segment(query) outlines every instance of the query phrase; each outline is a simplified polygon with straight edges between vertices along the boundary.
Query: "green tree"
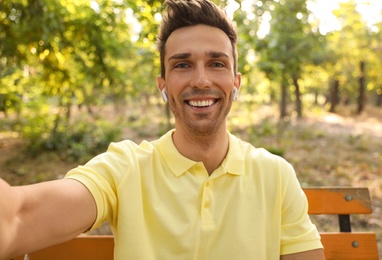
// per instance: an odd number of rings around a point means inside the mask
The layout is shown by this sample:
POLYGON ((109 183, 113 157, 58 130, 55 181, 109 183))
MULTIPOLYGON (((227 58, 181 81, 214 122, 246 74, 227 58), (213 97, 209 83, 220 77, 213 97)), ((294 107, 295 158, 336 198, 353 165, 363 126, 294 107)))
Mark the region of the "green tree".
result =
MULTIPOLYGON (((382 70, 382 20, 371 27, 371 31, 372 31, 371 35, 370 50, 371 51, 368 69, 368 89, 372 94, 372 98, 376 106, 382 106, 382 74, 380 73, 382 70)), ((381 12, 382 15, 382 9, 381 12)))
POLYGON ((314 51, 319 49, 320 43, 318 34, 313 32, 311 26, 308 22, 309 11, 306 7, 305 0, 293 0, 291 1, 262 1, 262 7, 265 6, 264 13, 268 12, 272 17, 270 21, 270 32, 264 38, 260 39, 256 42, 256 49, 260 54, 259 66, 266 74, 270 79, 279 82, 281 90, 280 105, 280 118, 287 117, 287 102, 289 95, 288 90, 291 83, 294 87, 295 99, 295 108, 299 118, 303 117, 301 99, 302 91, 299 82, 303 74, 304 65, 314 63, 314 51))
MULTIPOLYGON (((41 113, 48 100, 57 100, 58 112, 44 114, 40 123, 44 125, 43 129, 53 135, 60 131, 64 131, 68 126, 70 109, 74 101, 78 104, 93 105, 110 99, 114 100, 123 99, 129 89, 126 80, 127 64, 131 55, 134 51, 131 41, 130 28, 126 21, 126 7, 122 4, 115 1, 100 1, 100 3, 87 1, 46 1, 42 0, 20 1, 3 0, 0 11, 1 26, 0 41, 1 63, 0 94, 8 99, 13 95, 17 97, 29 100, 29 102, 19 102, 22 106, 32 111, 34 116, 32 120, 36 121, 36 114, 41 113), (33 101, 34 106, 28 106, 33 101), (53 121, 48 119, 54 117, 53 121)), ((42 131, 34 127, 23 128, 32 131, 42 131)), ((22 118, 28 118, 27 114, 22 118)), ((134 63, 129 64, 134 67, 134 63)))
MULTIPOLYGON (((340 8, 333 12, 337 18, 341 26, 340 30, 334 32, 328 35, 329 47, 329 53, 332 53, 331 57, 332 73, 333 77, 338 83, 334 85, 342 85, 341 92, 341 98, 346 104, 356 100, 357 102, 357 113, 360 113, 364 110, 366 98, 366 82, 367 70, 369 66, 371 58, 371 32, 362 16, 357 10, 357 5, 354 0, 340 3, 340 8)), ((334 105, 332 99, 331 111, 334 112, 334 105)))

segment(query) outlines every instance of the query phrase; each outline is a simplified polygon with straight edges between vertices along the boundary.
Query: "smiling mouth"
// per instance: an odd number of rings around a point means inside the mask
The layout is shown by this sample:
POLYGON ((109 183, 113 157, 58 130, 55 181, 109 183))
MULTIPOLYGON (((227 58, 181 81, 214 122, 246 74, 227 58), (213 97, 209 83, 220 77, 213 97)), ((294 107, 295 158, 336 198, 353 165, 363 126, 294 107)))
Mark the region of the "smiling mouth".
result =
POLYGON ((186 101, 186 105, 187 104, 193 107, 202 108, 211 106, 217 102, 219 100, 215 99, 211 99, 209 100, 190 100, 186 101))

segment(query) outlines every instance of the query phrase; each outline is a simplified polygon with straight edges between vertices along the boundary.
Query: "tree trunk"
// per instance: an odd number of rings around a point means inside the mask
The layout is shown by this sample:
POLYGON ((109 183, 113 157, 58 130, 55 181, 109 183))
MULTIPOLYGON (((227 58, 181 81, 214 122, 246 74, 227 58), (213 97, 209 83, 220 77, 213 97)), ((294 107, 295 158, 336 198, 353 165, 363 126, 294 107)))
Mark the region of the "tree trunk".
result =
POLYGON ((376 92, 376 106, 381 107, 382 105, 382 89, 378 89, 376 92))
POLYGON ((337 104, 338 104, 339 98, 339 80, 337 79, 332 79, 330 83, 330 107, 329 112, 335 113, 337 104))
POLYGON ((298 78, 295 76, 293 76, 292 79, 293 79, 293 83, 295 87, 295 104, 296 108, 295 108, 297 113, 298 119, 301 119, 303 117, 302 112, 302 107, 301 94, 300 87, 298 82, 298 78))
POLYGON ((315 91, 314 94, 314 105, 318 106, 316 105, 318 105, 318 101, 319 95, 318 91, 315 91))
POLYGON ((60 95, 59 98, 58 111, 54 120, 54 124, 52 129, 51 132, 51 136, 55 137, 58 133, 60 124, 67 123, 68 123, 71 115, 70 111, 71 103, 70 101, 69 104, 65 104, 65 97, 64 95, 60 95), (65 116, 62 116, 62 113, 65 112, 65 116), (66 112, 65 110, 66 107, 66 112))
POLYGON ((357 109, 358 114, 361 114, 364 109, 365 103, 365 92, 366 88, 365 79, 365 63, 366 62, 362 61, 359 63, 360 67, 359 86, 358 106, 358 111, 357 109))
POLYGON ((0 112, 4 112, 5 118, 7 118, 7 114, 6 99, 6 95, 4 94, 0 94, 0 112))
POLYGON ((70 100, 66 105, 66 120, 69 122, 72 115, 72 109, 71 111, 72 107, 72 103, 70 100))
POLYGON ((51 136, 56 136, 58 132, 58 128, 60 124, 61 118, 61 111, 63 103, 62 101, 62 97, 60 97, 59 107, 58 111, 54 120, 54 124, 52 129, 51 132, 51 136))
POLYGON ((287 79, 284 73, 282 74, 281 85, 281 92, 280 109, 280 119, 284 119, 287 115, 287 88, 288 84, 287 83, 287 79))

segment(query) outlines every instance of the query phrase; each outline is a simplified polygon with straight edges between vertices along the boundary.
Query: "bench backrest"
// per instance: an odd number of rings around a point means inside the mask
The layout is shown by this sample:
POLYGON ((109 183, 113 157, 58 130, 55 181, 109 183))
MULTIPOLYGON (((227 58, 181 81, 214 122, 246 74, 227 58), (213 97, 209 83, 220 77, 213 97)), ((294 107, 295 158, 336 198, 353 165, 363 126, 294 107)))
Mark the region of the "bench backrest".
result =
MULTIPOLYGON (((372 212, 369 192, 367 188, 344 188, 334 187, 332 188, 303 188, 309 202, 309 214, 314 215, 328 214, 339 216, 339 232, 320 232, 325 254, 327 260, 344 260, 359 259, 378 260, 377 238, 374 232, 351 232, 350 214, 369 214, 372 212)), ((30 260, 37 259, 42 260, 49 259, 62 260, 67 259, 69 260, 98 259, 102 260, 113 259, 113 252, 114 242, 112 236, 79 236, 73 240, 32 253, 28 255, 30 260)), ((27 259, 20 256, 17 260, 27 259)))
POLYGON ((324 187, 322 188, 303 188, 309 202, 309 208, 308 213, 312 215, 338 215, 339 228, 339 232, 320 232, 325 254, 327 260, 332 259, 341 260, 362 259, 379 260, 376 235, 374 232, 352 232, 350 216, 356 214, 371 214, 372 210, 369 192, 368 188, 354 188, 332 187, 324 187))
POLYGON ((79 236, 76 238, 67 242, 46 248, 36 252, 28 254, 28 255, 15 258, 15 260, 89 260, 113 260, 114 240, 113 236, 109 235, 102 235, 98 236, 92 235, 90 236, 79 236))

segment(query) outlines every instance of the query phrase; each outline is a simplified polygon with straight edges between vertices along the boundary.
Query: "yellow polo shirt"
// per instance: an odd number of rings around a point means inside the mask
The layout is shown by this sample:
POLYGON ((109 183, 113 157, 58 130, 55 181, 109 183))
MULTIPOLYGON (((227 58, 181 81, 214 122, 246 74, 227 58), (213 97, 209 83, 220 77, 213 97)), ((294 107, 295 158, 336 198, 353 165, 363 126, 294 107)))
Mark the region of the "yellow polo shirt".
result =
POLYGON ((90 190, 97 204, 97 218, 93 228, 97 227, 105 221, 109 222, 115 237, 115 259, 173 260, 258 259, 279 259, 280 255, 322 248, 319 235, 307 214, 308 205, 304 193, 301 189, 292 167, 285 160, 262 149, 258 149, 228 133, 230 142, 228 154, 220 167, 209 176, 203 164, 187 159, 179 153, 173 143, 171 131, 152 143, 145 141, 138 145, 130 141, 125 141, 110 144, 108 151, 94 158, 85 165, 71 170, 66 177, 80 181, 90 190))

